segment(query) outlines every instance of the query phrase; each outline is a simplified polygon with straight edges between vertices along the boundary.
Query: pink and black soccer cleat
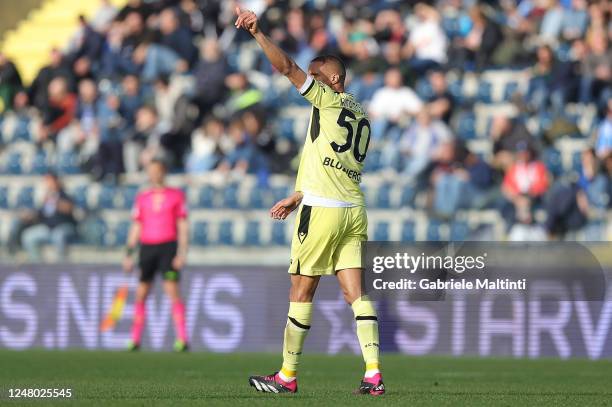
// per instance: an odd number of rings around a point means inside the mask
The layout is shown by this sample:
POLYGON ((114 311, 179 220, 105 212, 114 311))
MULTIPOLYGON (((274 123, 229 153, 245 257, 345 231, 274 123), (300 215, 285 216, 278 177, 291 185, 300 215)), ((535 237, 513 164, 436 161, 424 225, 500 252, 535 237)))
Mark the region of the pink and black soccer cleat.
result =
POLYGON ((382 380, 382 374, 378 373, 370 378, 364 378, 361 383, 358 389, 353 393, 362 395, 369 394, 375 396, 383 395, 385 392, 385 388, 384 384, 382 380))
POLYGON ((251 376, 249 379, 249 384, 253 387, 255 387, 257 391, 261 392, 276 393, 297 393, 297 379, 290 382, 286 382, 279 377, 278 372, 274 373, 274 374, 266 376, 251 376))

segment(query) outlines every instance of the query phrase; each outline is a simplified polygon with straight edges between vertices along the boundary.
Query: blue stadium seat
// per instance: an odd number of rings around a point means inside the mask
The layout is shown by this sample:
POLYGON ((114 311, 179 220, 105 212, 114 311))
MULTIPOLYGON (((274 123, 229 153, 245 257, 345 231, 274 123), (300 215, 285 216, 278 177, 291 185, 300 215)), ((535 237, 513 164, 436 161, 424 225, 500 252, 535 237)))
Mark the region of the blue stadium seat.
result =
POLYGON ((476 138, 476 118, 474 113, 470 112, 463 112, 459 117, 457 127, 457 134, 461 139, 466 140, 470 140, 476 138))
POLYGON ((21 154, 22 153, 14 152, 9 154, 7 161, 6 168, 6 173, 12 175, 18 175, 23 174, 23 158, 21 154))
POLYGON ((378 189, 376 198, 376 202, 375 207, 383 209, 389 209, 391 206, 391 194, 392 186, 389 184, 382 184, 378 189))
POLYGON ((73 191, 71 196, 75 204, 79 207, 84 209, 88 209, 88 185, 84 184, 76 187, 73 191))
POLYGON ((267 192, 269 191, 263 188, 258 188, 256 187, 251 189, 249 196, 249 208, 254 209, 263 209, 267 207, 267 192))
POLYGON ((373 172, 379 170, 381 167, 380 163, 382 154, 380 150, 372 149, 367 152, 367 158, 365 161, 364 170, 362 171, 366 172, 373 172))
POLYGON ((542 158, 549 172, 555 177, 560 175, 563 173, 562 160, 560 151, 553 147, 549 147, 543 151, 542 158))
POLYGON ((574 151, 572 154, 572 170, 577 172, 581 172, 580 171, 582 167, 582 152, 580 151, 574 151))
POLYGON ((389 222, 385 221, 381 221, 376 224, 374 234, 374 240, 377 241, 389 241, 389 222))
POLYGON ((91 218, 83 221, 79 223, 79 235, 84 243, 91 245, 99 246, 103 246, 109 244, 106 238, 108 235, 107 231, 108 227, 106 223, 103 219, 99 218, 91 218))
POLYGON ((478 85, 477 93, 476 96, 476 100, 481 103, 490 104, 492 101, 492 85, 490 82, 486 81, 480 81, 478 85))
POLYGON ((461 104, 464 102, 463 87, 463 82, 461 81, 456 81, 449 83, 448 89, 453 98, 456 103, 461 104))
POLYGON ((210 185, 205 185, 200 188, 198 196, 198 207, 203 208, 213 208, 214 204, 215 193, 215 189, 210 185))
POLYGON ((121 246, 126 244, 130 226, 130 220, 123 220, 117 224, 115 231, 115 238, 114 243, 113 241, 114 246, 121 246))
POLYGON ((193 244, 199 246, 204 246, 208 244, 208 233, 209 227, 208 222, 204 221, 196 221, 193 226, 193 234, 192 238, 193 240, 193 244))
POLYGON ((403 207, 412 207, 413 205, 416 194, 416 189, 411 185, 404 185, 402 191, 400 201, 400 206, 403 207))
POLYGON ((412 221, 404 221, 402 227, 401 237, 401 241, 406 242, 412 242, 416 240, 415 231, 415 223, 412 221))
POLYGON ((518 92, 519 85, 518 82, 512 81, 506 83, 506 85, 504 89, 503 97, 503 101, 507 102, 511 100, 512 96, 518 92))
POLYGON ((32 162, 32 166, 30 171, 31 173, 41 175, 47 173, 49 169, 48 166, 47 154, 43 151, 38 151, 35 155, 32 162))
POLYGON ((18 140, 29 141, 31 140, 30 131, 29 132, 30 118, 23 118, 18 120, 17 125, 15 128, 12 139, 13 142, 18 140))
POLYGON ((0 209, 8 209, 9 205, 8 200, 8 196, 9 190, 7 186, 0 186, 0 209))
POLYGON ((129 209, 133 207, 137 193, 138 195, 139 187, 138 185, 127 185, 120 189, 122 200, 122 207, 125 209, 129 209))
POLYGON ((468 238, 469 232, 469 224, 465 221, 453 221, 450 227, 450 239, 448 240, 455 241, 464 241, 468 238))
POLYGON ((278 135, 283 138, 290 140, 295 140, 294 128, 295 120, 290 117, 283 117, 279 119, 278 128, 278 135))
POLYGON ((260 233, 260 222, 251 220, 247 223, 245 235, 244 244, 248 246, 261 246, 260 233))
POLYGON ((57 173, 68 175, 76 174, 80 173, 78 155, 71 153, 64 153, 59 156, 57 166, 57 173))
POLYGON ((272 204, 287 197, 288 196, 293 192, 291 188, 290 187, 286 185, 281 185, 283 186, 276 186, 271 189, 272 193, 272 201, 274 202, 269 202, 272 204))
POLYGON ((102 209, 115 209, 115 204, 114 200, 116 193, 115 187, 108 185, 103 185, 100 190, 97 206, 102 209))
POLYGON ((440 222, 436 220, 431 220, 428 225, 427 227, 427 231, 426 240, 429 241, 440 241, 441 239, 441 235, 440 230, 441 222, 440 222))
POLYGON ((22 208, 33 209, 35 205, 34 204, 34 187, 30 186, 24 186, 18 193, 15 208, 22 208))
POLYGON ((223 208, 235 209, 239 208, 238 193, 239 189, 238 184, 231 184, 226 186, 223 190, 223 208))
POLYGON ((218 244, 223 245, 231 245, 234 243, 233 228, 233 222, 230 220, 225 220, 220 222, 219 227, 218 244))
POLYGON ((271 245, 281 245, 283 246, 287 244, 286 233, 286 229, 284 223, 280 222, 274 222, 272 226, 271 241, 271 245))
POLYGON ((431 98, 434 94, 434 93, 433 89, 430 83, 427 79, 421 79, 423 80, 418 80, 415 87, 416 92, 422 100, 427 100, 431 98))

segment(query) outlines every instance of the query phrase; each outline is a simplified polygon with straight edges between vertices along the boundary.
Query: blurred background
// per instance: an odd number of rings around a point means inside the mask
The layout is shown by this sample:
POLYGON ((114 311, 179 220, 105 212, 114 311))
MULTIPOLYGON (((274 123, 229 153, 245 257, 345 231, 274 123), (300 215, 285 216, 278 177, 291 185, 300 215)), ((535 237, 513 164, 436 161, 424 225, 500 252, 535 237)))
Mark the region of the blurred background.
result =
MULTIPOLYGON (((0 155, 0 238, 3 262, 116 262, 122 257, 133 199, 145 180, 142 168, 152 157, 162 155, 171 163, 170 184, 185 188, 189 201, 192 239, 191 264, 229 264, 286 265, 293 222, 271 222, 266 209, 292 190, 298 155, 306 133, 311 108, 279 73, 274 72, 248 33, 233 28, 235 1, 179 0, 152 1, 138 0, 32 0, 0 3, 0 155)), ((565 240, 594 241, 610 239, 610 197, 612 167, 611 2, 607 0, 402 1, 246 0, 239 4, 259 14, 262 28, 304 68, 318 53, 340 54, 348 66, 348 89, 368 110, 373 129, 363 179, 369 210, 369 238, 382 241, 461 240, 565 240)))

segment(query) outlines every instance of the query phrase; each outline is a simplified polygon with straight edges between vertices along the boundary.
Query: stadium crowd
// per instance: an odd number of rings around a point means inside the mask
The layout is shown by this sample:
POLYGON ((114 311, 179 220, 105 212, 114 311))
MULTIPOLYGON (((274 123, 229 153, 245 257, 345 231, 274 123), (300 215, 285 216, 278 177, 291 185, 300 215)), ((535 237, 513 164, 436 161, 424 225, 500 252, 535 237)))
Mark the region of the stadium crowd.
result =
MULTIPOLYGON (((497 208, 505 219, 510 235, 518 239, 557 237, 580 228, 609 209, 612 171, 612 3, 607 0, 508 0, 369 1, 309 0, 300 1, 244 0, 240 5, 258 13, 263 28, 304 68, 316 54, 340 54, 349 70, 349 91, 367 107, 372 125, 367 173, 414 183, 432 216, 449 220, 461 209, 497 208), (571 169, 559 167, 553 158, 559 142, 568 137, 587 141, 571 169), (484 75, 498 70, 511 71, 515 81, 504 89, 503 101, 493 101, 484 75), (504 107, 492 110, 482 134, 475 134, 473 112, 478 104, 504 107), (596 113, 584 132, 575 123, 581 118, 566 109, 571 105, 580 112, 590 109, 596 113), (461 86, 471 78, 476 80, 476 92, 467 96, 461 86), (472 148, 478 138, 486 140, 486 150, 472 148), (535 212, 544 211, 547 217, 538 221, 535 212)), ((58 168, 67 160, 75 161, 80 171, 100 182, 121 182, 120 174, 139 172, 151 158, 162 155, 176 172, 191 174, 254 174, 263 186, 271 174, 293 174, 303 135, 287 110, 304 104, 256 50, 248 33, 233 28, 235 1, 190 0, 130 1, 120 10, 103 0, 93 19, 79 19, 80 26, 66 48, 51 50, 49 61, 30 84, 23 84, 16 66, 0 53, 0 147, 8 152, 15 143, 27 143, 58 168)))

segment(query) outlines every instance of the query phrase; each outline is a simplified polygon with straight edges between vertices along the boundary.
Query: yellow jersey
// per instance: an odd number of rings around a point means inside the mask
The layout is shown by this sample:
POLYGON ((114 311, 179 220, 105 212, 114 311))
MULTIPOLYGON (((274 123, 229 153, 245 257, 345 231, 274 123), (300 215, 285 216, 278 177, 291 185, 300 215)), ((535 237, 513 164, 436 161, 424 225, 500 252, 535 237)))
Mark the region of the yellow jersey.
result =
POLYGON ((358 206, 365 206, 364 196, 360 186, 363 168, 370 139, 370 125, 366 112, 350 93, 336 92, 326 85, 315 80, 309 75, 299 92, 313 105, 308 132, 301 155, 295 189, 304 193, 344 202, 358 206))

